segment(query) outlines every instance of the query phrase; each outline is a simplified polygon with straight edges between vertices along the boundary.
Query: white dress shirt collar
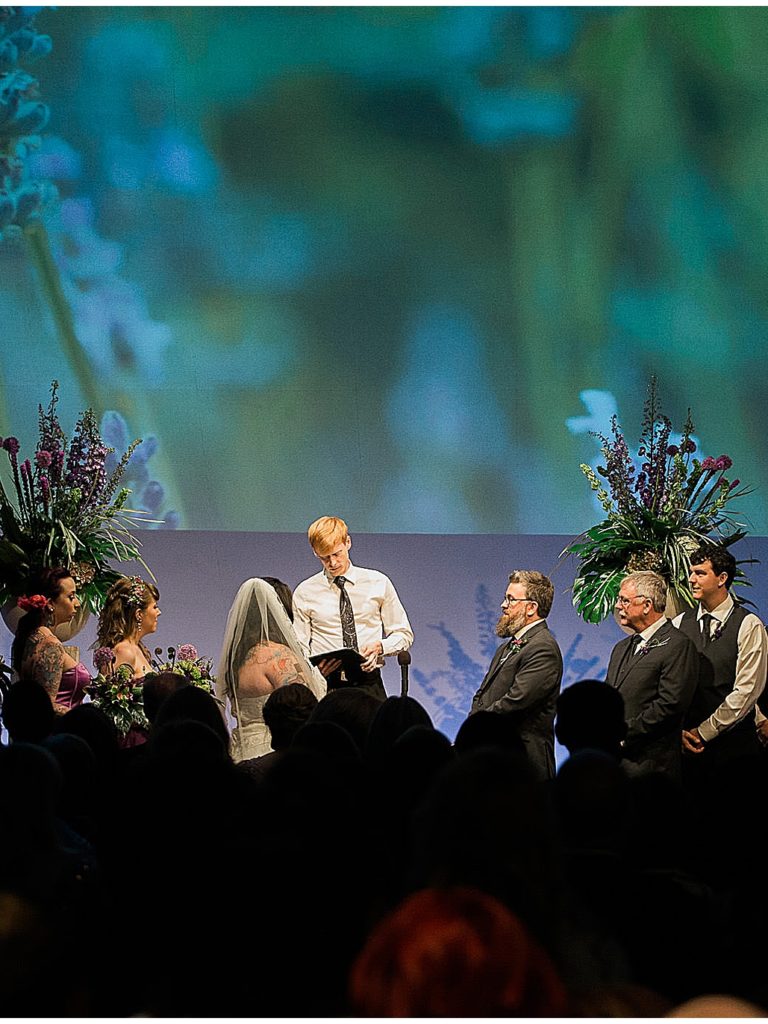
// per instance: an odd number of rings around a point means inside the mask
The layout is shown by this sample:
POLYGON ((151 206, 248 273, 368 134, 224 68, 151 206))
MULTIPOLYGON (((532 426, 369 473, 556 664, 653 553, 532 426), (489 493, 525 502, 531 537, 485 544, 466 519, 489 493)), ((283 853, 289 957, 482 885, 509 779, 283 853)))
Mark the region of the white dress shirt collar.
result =
POLYGON ((723 624, 734 607, 734 603, 733 599, 727 590, 726 595, 723 601, 712 611, 708 613, 700 601, 697 615, 697 621, 700 621, 704 614, 709 614, 723 624))

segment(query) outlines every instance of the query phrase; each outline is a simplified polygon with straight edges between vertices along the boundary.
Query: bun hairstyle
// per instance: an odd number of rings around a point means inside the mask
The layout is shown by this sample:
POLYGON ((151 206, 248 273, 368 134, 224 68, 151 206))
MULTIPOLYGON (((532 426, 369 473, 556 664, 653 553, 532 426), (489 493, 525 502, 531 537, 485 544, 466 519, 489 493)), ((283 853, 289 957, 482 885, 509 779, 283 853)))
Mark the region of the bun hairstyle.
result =
MULTIPOLYGON (((108 592, 104 606, 99 617, 96 647, 113 647, 130 636, 135 631, 138 621, 137 613, 142 611, 160 597, 158 587, 136 576, 122 578, 115 582, 108 592)), ((149 652, 140 644, 145 654, 149 661, 149 652)))
POLYGON ((18 599, 17 605, 25 609, 25 613, 20 620, 12 647, 12 667, 19 673, 26 643, 30 635, 42 625, 46 624, 49 617, 47 606, 48 601, 55 601, 62 592, 62 581, 71 578, 71 570, 62 567, 41 569, 26 579, 24 594, 18 599))

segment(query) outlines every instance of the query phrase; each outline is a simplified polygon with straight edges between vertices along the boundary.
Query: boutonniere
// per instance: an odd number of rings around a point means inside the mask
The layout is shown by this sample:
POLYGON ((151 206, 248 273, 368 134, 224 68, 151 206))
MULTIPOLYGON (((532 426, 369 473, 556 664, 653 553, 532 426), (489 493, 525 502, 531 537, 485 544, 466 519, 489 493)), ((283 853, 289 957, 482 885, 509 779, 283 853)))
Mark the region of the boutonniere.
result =
POLYGON ((515 654, 519 653, 522 648, 527 644, 527 639, 514 637, 508 642, 507 647, 502 656, 500 663, 503 663, 506 659, 515 654))
POLYGON ((662 640, 653 637, 643 646, 637 651, 639 657, 651 650, 662 647, 669 643, 670 639, 669 637, 662 640))

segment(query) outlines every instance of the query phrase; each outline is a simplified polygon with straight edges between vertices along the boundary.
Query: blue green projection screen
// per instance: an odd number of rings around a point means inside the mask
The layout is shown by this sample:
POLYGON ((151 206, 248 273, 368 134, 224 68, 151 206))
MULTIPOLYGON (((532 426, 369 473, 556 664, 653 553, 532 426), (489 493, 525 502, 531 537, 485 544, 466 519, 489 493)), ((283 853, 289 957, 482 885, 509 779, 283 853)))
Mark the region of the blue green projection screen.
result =
POLYGON ((319 514, 339 512, 358 533, 574 534, 595 522, 596 507, 578 464, 596 462, 600 432, 615 413, 631 438, 638 434, 647 379, 656 372, 664 408, 679 430, 690 405, 702 453, 730 455, 740 476, 755 489, 742 508, 750 532, 766 535, 766 460, 755 457, 767 429, 763 348, 768 312, 768 144, 764 130, 768 12, 763 8, 351 7, 68 7, 38 10, 35 28, 51 39, 32 54, 0 54, 6 76, 23 68, 38 81, 25 98, 30 131, 41 140, 24 157, 45 231, 36 241, 6 230, 0 243, 0 432, 29 440, 52 378, 60 379, 62 421, 69 427, 79 409, 92 404, 112 445, 147 438, 131 471, 135 501, 171 529, 300 532, 319 514))

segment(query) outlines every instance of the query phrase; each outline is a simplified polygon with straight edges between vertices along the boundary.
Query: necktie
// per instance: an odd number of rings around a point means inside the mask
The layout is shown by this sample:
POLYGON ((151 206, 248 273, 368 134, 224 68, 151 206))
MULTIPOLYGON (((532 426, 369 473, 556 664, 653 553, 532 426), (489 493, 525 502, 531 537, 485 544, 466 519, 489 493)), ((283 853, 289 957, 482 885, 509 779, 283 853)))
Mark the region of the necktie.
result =
POLYGON ((714 618, 715 617, 708 613, 704 613, 701 617, 701 625, 703 640, 705 645, 711 642, 712 635, 712 623, 714 618))
POLYGON ((625 651, 617 671, 617 676, 622 677, 624 673, 629 669, 634 655, 637 651, 638 646, 642 640, 641 634, 636 634, 631 637, 630 642, 625 651))
POLYGON ((345 647, 351 648, 357 651, 359 649, 354 618, 354 614, 349 596, 346 590, 346 577, 342 576, 334 577, 334 583, 339 587, 340 593, 340 615, 342 630, 343 643, 345 647))
POLYGON ((520 642, 516 637, 512 637, 508 642, 498 662, 499 666, 503 664, 509 657, 520 649, 520 642))

